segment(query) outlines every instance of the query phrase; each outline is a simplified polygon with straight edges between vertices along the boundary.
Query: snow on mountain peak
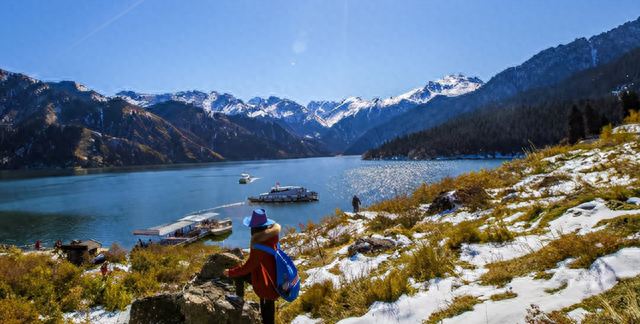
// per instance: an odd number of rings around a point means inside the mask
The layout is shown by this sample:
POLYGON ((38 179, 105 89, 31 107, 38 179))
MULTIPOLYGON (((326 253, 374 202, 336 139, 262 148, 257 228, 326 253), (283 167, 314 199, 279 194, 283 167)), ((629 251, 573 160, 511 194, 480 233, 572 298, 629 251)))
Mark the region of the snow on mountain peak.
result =
POLYGON ((147 94, 130 91, 122 91, 115 95, 133 104, 144 107, 171 100, 192 104, 206 110, 230 115, 239 114, 245 114, 251 117, 266 117, 285 120, 291 122, 304 123, 314 120, 323 126, 329 128, 344 118, 355 115, 366 109, 370 113, 376 113, 376 111, 392 109, 394 114, 399 114, 417 105, 425 103, 438 95, 442 95, 452 97, 461 95, 475 90, 482 86, 483 82, 477 78, 471 78, 459 74, 450 75, 438 80, 428 82, 425 87, 415 89, 395 97, 383 99, 377 98, 366 100, 359 97, 350 97, 339 103, 331 101, 311 101, 306 107, 288 99, 271 96, 266 99, 255 97, 246 102, 246 103, 230 94, 223 94, 213 91, 208 94, 200 91, 184 91, 175 93, 155 94, 147 94))
POLYGON ((446 76, 442 79, 428 82, 425 87, 415 89, 401 95, 381 100, 377 97, 370 101, 361 99, 360 97, 352 97, 348 98, 328 112, 325 110, 315 114, 323 118, 325 127, 330 127, 344 118, 358 114, 359 111, 366 109, 382 109, 389 108, 398 109, 397 113, 401 113, 417 105, 422 104, 427 102, 437 95, 442 95, 450 97, 459 96, 478 89, 484 84, 479 78, 473 77, 469 78, 460 74, 446 76))

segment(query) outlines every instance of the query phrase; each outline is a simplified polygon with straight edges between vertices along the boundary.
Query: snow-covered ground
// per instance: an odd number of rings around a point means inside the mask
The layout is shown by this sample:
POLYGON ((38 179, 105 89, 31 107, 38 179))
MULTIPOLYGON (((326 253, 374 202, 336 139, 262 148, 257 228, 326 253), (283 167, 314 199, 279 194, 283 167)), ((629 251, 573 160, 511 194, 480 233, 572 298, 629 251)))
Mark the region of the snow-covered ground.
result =
MULTIPOLYGON (((596 259, 588 269, 573 269, 568 266, 576 259, 568 259, 558 263, 556 268, 547 270, 550 279, 534 279, 534 273, 515 278, 504 287, 480 285, 479 277, 488 272, 486 265, 494 262, 511 260, 539 250, 562 235, 572 233, 583 235, 603 229, 607 226, 596 226, 600 221, 633 214, 640 214, 640 210, 612 210, 599 198, 568 209, 564 214, 546 224, 544 230, 526 234, 533 229, 538 229, 542 216, 530 224, 517 220, 526 214, 520 210, 537 206, 546 206, 563 200, 582 186, 588 185, 597 188, 629 185, 637 182, 635 175, 623 174, 611 166, 617 163, 638 163, 640 156, 637 141, 618 146, 613 150, 598 149, 588 150, 577 150, 543 159, 549 163, 547 173, 526 176, 511 188, 517 190, 509 198, 516 201, 505 206, 512 213, 500 220, 513 233, 523 233, 509 243, 462 244, 460 260, 476 266, 473 270, 457 267, 458 276, 434 279, 413 287, 424 287, 412 296, 404 295, 394 302, 377 302, 371 305, 367 313, 360 317, 345 318, 337 323, 352 324, 422 323, 433 313, 450 305, 454 298, 465 295, 471 295, 481 300, 472 310, 451 318, 444 319, 441 323, 523 323, 532 303, 538 305, 541 311, 548 312, 574 305, 591 296, 599 294, 613 287, 619 280, 640 275, 640 247, 629 247, 596 259), (490 297, 508 291, 518 295, 513 298, 494 301, 490 297), (558 180, 544 186, 545 179, 551 177, 558 180)), ((340 270, 365 275, 380 264, 392 258, 392 254, 381 254, 375 257, 359 256, 349 259, 344 248, 337 252, 338 259, 325 267, 308 270, 307 287, 318 281, 330 280, 336 285, 342 282, 339 277, 327 271, 337 266, 340 270)), ((483 219, 489 211, 470 213, 462 209, 427 217, 429 221, 450 223, 456 225, 464 221, 483 219)), ((292 323, 299 324, 323 323, 321 319, 312 319, 308 314, 295 317, 292 323)), ((576 309, 567 314, 579 322, 587 311, 576 309)), ((429 236, 422 233, 415 233, 408 242, 425 240, 429 236)), ((627 200, 627 204, 640 204, 640 198, 634 197, 627 200)), ((480 229, 486 228, 496 220, 490 217, 480 229)), ((495 189, 487 192, 495 199, 500 189, 495 189)), ((369 212, 364 216, 368 220, 375 219, 376 214, 369 212)), ((639 232, 628 239, 640 239, 639 232)), ((428 206, 421 206, 422 211, 428 206)))

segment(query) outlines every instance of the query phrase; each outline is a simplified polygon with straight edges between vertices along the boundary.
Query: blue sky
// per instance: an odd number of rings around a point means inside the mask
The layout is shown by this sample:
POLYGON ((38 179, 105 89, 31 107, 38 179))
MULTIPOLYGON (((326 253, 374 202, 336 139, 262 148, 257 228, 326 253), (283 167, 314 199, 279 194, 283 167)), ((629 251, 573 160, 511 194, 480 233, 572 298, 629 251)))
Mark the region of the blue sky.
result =
POLYGON ((380 1, 376 0, 300 0, 296 1, 262 0, 176 0, 44 1, 27 0, 15 1, 0 1, 0 69, 22 73, 46 81, 73 80, 108 96, 122 90, 157 93, 193 90, 228 92, 243 100, 272 95, 289 98, 305 105, 311 100, 339 100, 354 96, 366 98, 397 96, 450 74, 460 73, 481 78, 485 82, 505 68, 520 64, 541 50, 570 42, 577 38, 594 36, 640 16, 640 0, 449 0, 445 1, 415 0, 380 1))

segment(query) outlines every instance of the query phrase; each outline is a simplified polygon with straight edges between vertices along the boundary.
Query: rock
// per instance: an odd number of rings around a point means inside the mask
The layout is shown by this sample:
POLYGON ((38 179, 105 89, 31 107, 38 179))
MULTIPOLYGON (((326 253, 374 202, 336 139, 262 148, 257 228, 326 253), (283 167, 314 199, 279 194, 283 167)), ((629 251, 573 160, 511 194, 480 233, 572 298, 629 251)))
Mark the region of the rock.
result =
POLYGON ((225 295, 229 294, 232 280, 223 277, 222 270, 236 266, 241 262, 237 256, 228 253, 211 255, 201 270, 190 283, 185 286, 182 293, 168 294, 160 294, 155 296, 138 299, 132 303, 129 323, 134 324, 170 324, 261 324, 261 318, 259 310, 259 304, 253 301, 245 301, 244 305, 236 307, 225 299, 225 295))
POLYGON ((161 294, 163 295, 158 295, 134 300, 131 307, 129 324, 161 324, 184 323, 184 316, 181 311, 177 300, 181 298, 180 294, 161 294))
POLYGON ((369 238, 360 238, 356 239, 354 243, 348 247, 348 255, 353 255, 357 252, 364 253, 371 252, 369 253, 374 253, 391 249, 395 247, 395 243, 390 240, 381 239, 368 237, 369 238))
POLYGON ((259 312, 259 306, 256 302, 250 301, 246 301, 243 307, 235 307, 225 299, 226 292, 215 285, 211 282, 207 282, 202 285, 188 288, 183 294, 181 301, 181 308, 185 318, 185 323, 192 324, 244 324, 261 323, 261 318, 259 312))
POLYGON ((200 271, 197 276, 197 281, 202 282, 213 279, 218 279, 222 278, 222 280, 228 282, 232 282, 222 274, 225 269, 233 268, 242 263, 241 259, 237 256, 233 254, 229 253, 223 253, 221 254, 215 254, 211 255, 200 271))
POLYGON ((455 204, 459 201, 454 193, 450 192, 442 192, 437 196, 428 208, 427 212, 432 214, 436 213, 440 213, 449 210, 456 208, 455 204))
POLYGON ((587 203, 583 203, 575 207, 576 208, 584 210, 592 210, 597 206, 596 202, 585 202, 587 203))

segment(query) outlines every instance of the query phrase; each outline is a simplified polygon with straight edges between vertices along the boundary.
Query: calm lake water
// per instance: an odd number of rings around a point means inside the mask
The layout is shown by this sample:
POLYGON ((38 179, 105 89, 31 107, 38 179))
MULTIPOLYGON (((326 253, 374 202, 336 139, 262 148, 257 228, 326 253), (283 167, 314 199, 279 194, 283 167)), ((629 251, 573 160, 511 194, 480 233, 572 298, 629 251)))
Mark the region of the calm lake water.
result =
POLYGON ((355 193, 361 199, 363 206, 404 193, 410 193, 422 184, 434 182, 446 176, 454 176, 474 170, 491 169, 500 165, 504 160, 398 161, 362 161, 358 156, 220 163, 196 165, 130 169, 91 170, 84 174, 57 176, 44 172, 2 172, 0 184, 0 243, 22 246, 32 244, 39 238, 45 247, 50 247, 60 238, 66 244, 73 239, 95 239, 107 247, 115 242, 129 250, 138 240, 131 233, 136 229, 147 228, 170 222, 197 211, 213 208, 223 217, 231 217, 234 221, 233 233, 222 242, 206 244, 247 247, 250 234, 248 229, 241 224, 242 219, 261 206, 248 204, 247 197, 269 191, 278 181, 281 186, 300 185, 319 193, 319 202, 294 204, 264 204, 268 216, 286 227, 295 227, 310 220, 315 222, 334 212, 335 208, 351 212, 351 198, 355 193), (248 173, 256 179, 248 184, 238 184, 241 173, 248 173))

